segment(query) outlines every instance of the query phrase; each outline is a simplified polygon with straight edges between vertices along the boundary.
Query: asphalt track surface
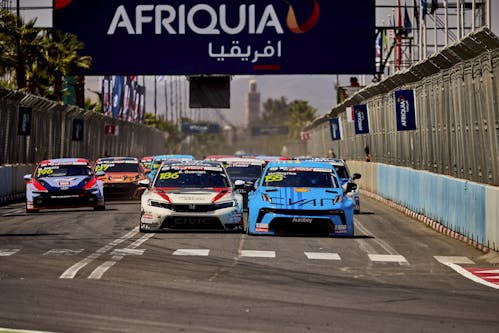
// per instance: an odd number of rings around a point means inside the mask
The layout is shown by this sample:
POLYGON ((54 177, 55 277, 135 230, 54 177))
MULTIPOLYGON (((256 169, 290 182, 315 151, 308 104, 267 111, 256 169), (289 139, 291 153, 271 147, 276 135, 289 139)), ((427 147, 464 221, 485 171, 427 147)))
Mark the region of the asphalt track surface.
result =
POLYGON ((356 236, 349 238, 249 236, 241 233, 138 233, 139 202, 108 202, 106 211, 98 212, 88 209, 54 210, 26 215, 23 204, 16 204, 0 207, 0 327, 57 332, 452 332, 493 332, 499 330, 499 290, 462 276, 452 267, 499 269, 486 260, 483 253, 459 241, 437 233, 423 224, 369 198, 362 198, 362 213, 356 216, 356 236))

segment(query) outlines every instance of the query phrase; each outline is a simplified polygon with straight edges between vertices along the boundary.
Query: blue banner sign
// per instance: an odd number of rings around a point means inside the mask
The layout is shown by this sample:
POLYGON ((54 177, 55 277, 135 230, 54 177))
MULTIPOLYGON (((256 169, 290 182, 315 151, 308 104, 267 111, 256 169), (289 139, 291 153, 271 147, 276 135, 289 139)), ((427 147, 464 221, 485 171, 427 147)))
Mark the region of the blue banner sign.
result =
POLYGON ((329 119, 330 123, 330 127, 331 137, 332 141, 341 140, 341 134, 340 119, 336 117, 335 118, 331 118, 329 119))
POLYGON ((179 75, 214 74, 326 74, 373 73, 375 69, 375 53, 373 37, 375 29, 375 0, 356 0, 342 1, 320 0, 180 0, 55 0, 54 29, 74 34, 84 43, 85 47, 80 53, 92 57, 92 67, 81 74, 96 75, 140 75, 162 74, 179 75))
POLYGON ((395 92, 396 115, 397 127, 397 131, 416 130, 416 110, 415 105, 414 90, 400 90, 395 92))
POLYGON ((363 104, 364 105, 357 105, 353 106, 354 114, 355 134, 368 134, 369 132, 369 125, 368 112, 367 105, 363 104))
POLYGON ((181 128, 182 133, 187 134, 213 134, 220 133, 221 129, 219 125, 218 124, 200 123, 182 123, 181 128))

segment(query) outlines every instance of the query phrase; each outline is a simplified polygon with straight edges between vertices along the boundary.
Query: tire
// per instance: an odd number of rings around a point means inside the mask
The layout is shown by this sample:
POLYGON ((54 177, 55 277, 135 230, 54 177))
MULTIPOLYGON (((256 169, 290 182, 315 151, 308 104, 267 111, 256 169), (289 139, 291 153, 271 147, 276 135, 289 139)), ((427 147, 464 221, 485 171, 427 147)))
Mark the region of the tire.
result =
POLYGON ((103 206, 97 206, 93 207, 94 211, 104 211, 106 209, 105 205, 101 205, 103 206))

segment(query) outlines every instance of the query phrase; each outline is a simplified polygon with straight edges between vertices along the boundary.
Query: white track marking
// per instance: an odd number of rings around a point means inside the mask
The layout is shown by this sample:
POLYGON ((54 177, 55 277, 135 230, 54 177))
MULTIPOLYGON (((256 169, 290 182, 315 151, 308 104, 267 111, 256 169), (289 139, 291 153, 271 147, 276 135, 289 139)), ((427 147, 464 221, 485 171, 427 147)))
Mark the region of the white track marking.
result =
POLYGON ((370 260, 374 262, 392 262, 403 263, 403 262, 407 263, 407 260, 401 255, 391 255, 373 254, 368 254, 370 260))
POLYGON ((241 257, 249 257, 268 258, 275 258, 276 254, 275 251, 267 251, 247 250, 241 250, 239 253, 241 257))
MULTIPOLYGON (((373 260, 376 261, 386 261, 397 262, 401 265, 409 265, 406 259, 402 256, 392 247, 386 242, 377 237, 357 220, 355 218, 355 228, 360 231, 364 235, 373 237, 372 240, 388 253, 389 256, 399 256, 404 260, 397 260, 393 259, 385 260, 373 260)), ((362 248, 362 244, 365 244, 367 248, 372 249, 372 247, 366 244, 369 243, 365 241, 360 243, 362 248)), ((376 255, 375 251, 370 251, 372 255, 376 255)), ((371 256, 371 254, 367 255, 371 256)))
POLYGON ((84 259, 67 269, 60 277, 66 279, 71 279, 75 277, 79 270, 80 270, 87 265, 92 262, 103 254, 107 252, 124 241, 134 236, 139 232, 138 227, 137 227, 132 230, 120 238, 117 239, 99 249, 94 253, 91 254, 84 259))
POLYGON ((77 250, 69 249, 51 249, 43 254, 44 256, 47 255, 61 255, 70 256, 77 255, 85 250, 83 249, 75 249, 77 250))
POLYGON ((185 256, 208 256, 210 251, 209 249, 178 249, 172 253, 174 254, 172 255, 185 256))
POLYGON ((0 257, 3 256, 10 256, 20 251, 22 249, 0 249, 0 257))
POLYGON ((341 260, 341 257, 336 253, 332 253, 314 252, 304 252, 305 256, 309 259, 326 260, 341 260))
POLYGON ((145 234, 140 238, 135 241, 126 248, 113 250, 111 254, 113 256, 112 259, 103 263, 99 266, 89 275, 88 279, 99 279, 103 276, 105 272, 113 266, 125 256, 128 255, 142 255, 145 250, 143 249, 136 249, 136 247, 140 246, 147 240, 156 234, 145 234))
POLYGON ((441 263, 445 265, 452 264, 475 264, 472 260, 467 257, 461 256, 434 256, 435 259, 441 263))

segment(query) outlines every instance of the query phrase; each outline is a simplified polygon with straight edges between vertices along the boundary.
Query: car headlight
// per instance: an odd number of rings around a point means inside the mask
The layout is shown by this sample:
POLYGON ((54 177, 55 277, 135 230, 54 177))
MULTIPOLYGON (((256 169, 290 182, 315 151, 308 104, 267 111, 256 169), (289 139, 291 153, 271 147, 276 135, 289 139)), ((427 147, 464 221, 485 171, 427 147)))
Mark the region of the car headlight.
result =
POLYGON ((237 201, 235 200, 230 200, 232 201, 223 202, 215 204, 215 209, 220 209, 233 207, 237 206, 237 201))
POLYGON ((339 195, 335 197, 333 201, 333 204, 337 204, 342 202, 343 198, 343 196, 341 195, 339 195))
POLYGON ((171 204, 165 202, 153 200, 148 200, 148 205, 154 207, 162 208, 167 209, 171 209, 171 204))
POLYGON ((266 194, 265 193, 261 193, 262 199, 262 200, 267 202, 272 203, 272 198, 266 194))

